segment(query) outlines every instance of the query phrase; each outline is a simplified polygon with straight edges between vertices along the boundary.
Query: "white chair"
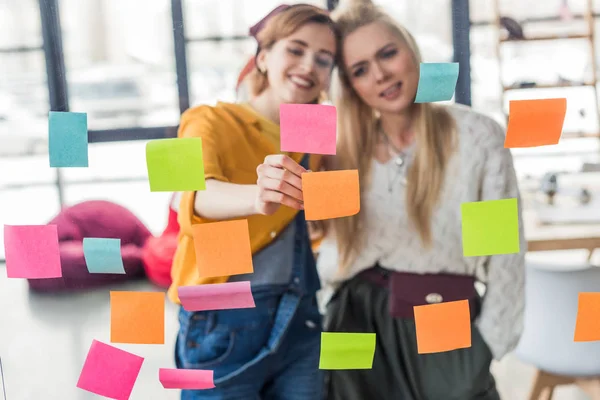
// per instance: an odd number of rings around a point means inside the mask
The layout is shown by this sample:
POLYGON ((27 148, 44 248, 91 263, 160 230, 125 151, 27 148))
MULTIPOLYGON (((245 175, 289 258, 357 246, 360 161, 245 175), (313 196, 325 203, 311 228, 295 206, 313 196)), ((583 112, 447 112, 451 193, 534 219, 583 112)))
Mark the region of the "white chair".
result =
POLYGON ((591 266, 585 259, 580 262, 574 262, 573 255, 564 257, 563 252, 547 252, 551 259, 541 259, 533 253, 528 254, 526 265, 526 279, 525 302, 524 331, 516 351, 517 357, 533 365, 538 369, 529 400, 551 399, 555 386, 567 384, 577 384, 595 400, 600 398, 600 342, 574 342, 574 330, 577 312, 579 292, 600 292, 600 267, 591 266))

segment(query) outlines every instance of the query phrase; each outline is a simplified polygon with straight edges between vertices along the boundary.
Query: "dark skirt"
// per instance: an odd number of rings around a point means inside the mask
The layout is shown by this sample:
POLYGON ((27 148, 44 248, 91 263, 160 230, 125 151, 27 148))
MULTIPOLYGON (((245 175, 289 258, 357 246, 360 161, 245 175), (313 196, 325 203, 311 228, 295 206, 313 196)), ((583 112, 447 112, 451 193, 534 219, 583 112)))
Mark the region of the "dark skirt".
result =
POLYGON ((414 319, 392 318, 389 313, 388 302, 388 290, 356 276, 341 287, 327 306, 325 329, 332 332, 375 332, 377 336, 373 368, 369 370, 343 370, 327 371, 326 388, 326 399, 333 400, 500 400, 494 379, 489 369, 493 357, 476 326, 472 324, 472 344, 470 348, 441 353, 427 354, 418 354, 414 319))

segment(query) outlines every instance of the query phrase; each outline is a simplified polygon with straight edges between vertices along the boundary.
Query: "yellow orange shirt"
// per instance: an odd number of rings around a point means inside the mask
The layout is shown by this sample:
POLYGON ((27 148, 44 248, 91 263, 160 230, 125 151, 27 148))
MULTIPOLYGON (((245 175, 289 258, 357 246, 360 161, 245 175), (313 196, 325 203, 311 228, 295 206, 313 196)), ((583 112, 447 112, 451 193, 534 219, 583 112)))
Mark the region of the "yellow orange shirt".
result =
MULTIPOLYGON (((220 181, 238 184, 256 184, 257 178, 256 167, 262 163, 267 155, 281 153, 278 146, 279 132, 278 125, 261 116, 247 105, 227 103, 219 103, 215 106, 200 106, 188 110, 183 114, 177 137, 198 137, 202 139, 205 179, 215 179, 220 181)), ((178 247, 174 257, 171 274, 173 282, 167 295, 174 303, 179 303, 177 287, 210 283, 225 283, 229 277, 201 278, 198 270, 193 240, 192 225, 216 221, 199 217, 194 212, 195 192, 185 192, 182 196, 178 217, 180 228, 178 239, 178 247)), ((254 215, 247 218, 248 222, 251 247, 253 254, 267 246, 293 219, 298 211, 283 206, 272 216, 254 215)), ((310 168, 317 171, 321 156, 311 155, 310 168)), ((305 154, 300 153, 286 153, 298 163, 305 154)))

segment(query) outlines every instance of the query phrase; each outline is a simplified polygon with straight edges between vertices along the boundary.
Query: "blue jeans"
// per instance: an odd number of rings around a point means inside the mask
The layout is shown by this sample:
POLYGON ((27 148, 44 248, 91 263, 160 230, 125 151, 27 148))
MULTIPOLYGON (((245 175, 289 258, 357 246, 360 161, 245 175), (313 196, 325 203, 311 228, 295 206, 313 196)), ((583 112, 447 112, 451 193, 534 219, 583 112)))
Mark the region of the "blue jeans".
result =
POLYGON ((318 367, 320 354, 320 338, 322 323, 315 297, 302 297, 296 309, 282 310, 280 306, 281 295, 255 298, 256 308, 198 312, 187 312, 182 307, 179 315, 180 327, 175 352, 177 368, 213 370, 216 388, 208 390, 183 390, 181 400, 235 400, 313 400, 321 398, 323 390, 323 373, 318 367), (286 328, 274 323, 276 315, 287 311, 294 314, 286 328))

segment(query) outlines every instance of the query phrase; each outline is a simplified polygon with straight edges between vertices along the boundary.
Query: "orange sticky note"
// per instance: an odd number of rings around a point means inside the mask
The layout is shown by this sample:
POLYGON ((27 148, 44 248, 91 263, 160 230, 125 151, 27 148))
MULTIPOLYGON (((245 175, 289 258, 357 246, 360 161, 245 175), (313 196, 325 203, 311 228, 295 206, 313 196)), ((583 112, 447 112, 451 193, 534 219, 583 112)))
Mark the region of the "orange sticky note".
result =
POLYGON ((111 318, 111 343, 152 344, 164 344, 165 331, 164 314, 165 292, 110 291, 111 318))
POLYGON ((418 352, 420 354, 443 352, 463 348, 471 347, 471 326, 469 304, 468 300, 455 301, 417 306, 414 307, 414 311, 418 352))
POLYGON ((554 145, 558 143, 560 139, 563 127, 566 111, 567 103, 566 98, 555 98, 553 99, 520 100, 510 101, 509 106, 509 118, 507 132, 504 147, 511 148, 534 147, 548 145, 554 145))
POLYGON ((252 255, 249 234, 248 223, 246 219, 235 220, 193 225, 193 234, 197 265, 199 269, 200 277, 217 277, 253 273, 252 255))
POLYGON ((600 341, 600 293, 592 292, 581 292, 578 297, 578 308, 574 336, 574 341, 577 342, 600 341))
POLYGON ((302 187, 306 220, 312 221, 343 217, 354 215, 360 211, 360 200, 359 177, 358 170, 343 170, 339 171, 311 172, 302 174, 302 187))

